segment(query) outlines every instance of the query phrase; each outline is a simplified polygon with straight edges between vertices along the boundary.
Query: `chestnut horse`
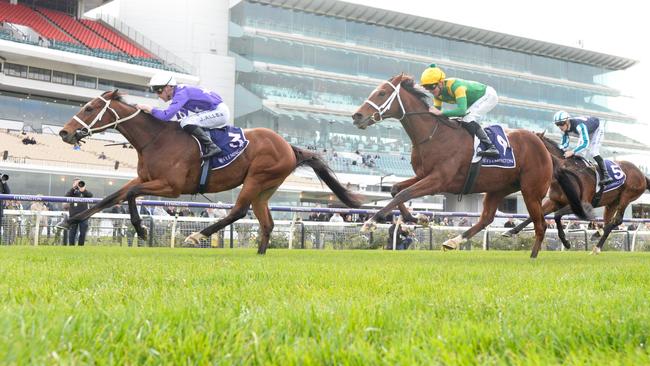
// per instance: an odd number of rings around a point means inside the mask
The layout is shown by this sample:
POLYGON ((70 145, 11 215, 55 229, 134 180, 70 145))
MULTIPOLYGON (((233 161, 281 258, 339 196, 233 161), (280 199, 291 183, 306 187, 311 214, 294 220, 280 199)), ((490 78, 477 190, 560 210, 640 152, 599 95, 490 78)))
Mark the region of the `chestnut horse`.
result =
MULTIPOLYGON (((611 231, 622 223, 624 213, 628 205, 642 195, 645 190, 650 188, 650 180, 632 163, 625 161, 616 161, 626 177, 624 184, 615 189, 603 193, 596 207, 605 207, 604 217, 605 225, 603 233, 597 245, 592 248, 592 253, 599 254, 611 231)), ((585 204, 592 204, 596 192, 596 172, 592 167, 587 167, 582 159, 572 157, 563 161, 563 166, 573 172, 577 179, 576 183, 582 200, 585 204)), ((543 203, 542 208, 545 214, 555 212, 554 218, 557 225, 558 235, 565 248, 569 249, 570 245, 566 238, 561 222, 562 216, 571 212, 567 199, 557 183, 552 182, 548 199, 543 203)), ((557 143, 540 133, 539 137, 544 143, 549 152, 554 156, 563 159, 564 151, 558 147, 557 143)), ((509 236, 517 234, 532 221, 529 218, 502 235, 509 236)))
MULTIPOLYGON (((362 129, 388 118, 398 118, 412 142, 411 164, 416 176, 394 185, 392 189, 393 199, 364 224, 363 230, 371 229, 378 220, 382 219, 396 206, 408 220, 414 220, 403 203, 413 198, 445 192, 460 193, 464 186, 473 154, 473 138, 458 122, 450 120, 446 117, 429 112, 430 95, 409 76, 400 74, 378 86, 353 116, 354 124, 362 129)), ((530 257, 537 258, 546 229, 546 225, 541 205, 554 175, 564 177, 565 172, 555 168, 550 155, 539 138, 529 131, 521 130, 509 130, 507 134, 517 162, 517 167, 508 169, 482 167, 472 192, 486 192, 483 202, 483 210, 478 222, 460 235, 443 243, 444 249, 456 249, 461 242, 466 241, 492 222, 497 208, 504 197, 514 192, 521 191, 529 213, 534 223, 536 238, 530 257)), ((571 184, 567 184, 567 194, 572 200, 578 213, 587 217, 580 204, 579 197, 571 184)))
MULTIPOLYGON (((148 195, 176 198, 181 194, 196 194, 201 168, 200 150, 196 140, 180 128, 178 123, 168 123, 160 121, 125 102, 116 91, 107 92, 87 103, 62 129, 59 134, 65 143, 74 144, 91 134, 114 127, 131 143, 138 153, 137 178, 130 181, 116 192, 106 197, 93 207, 69 219, 68 224, 81 221, 106 208, 128 200, 130 218, 140 238, 146 237, 146 231, 142 226, 135 202, 137 196, 148 195)), ((264 127, 244 130, 249 143, 245 151, 231 164, 221 169, 212 171, 206 184, 206 192, 211 193, 224 191, 243 185, 234 206, 226 217, 186 238, 186 242, 196 243, 245 216, 251 204, 260 225, 261 237, 257 254, 265 253, 274 224, 268 206, 269 199, 287 177, 300 165, 309 165, 342 202, 351 207, 360 207, 361 198, 341 185, 325 162, 315 153, 290 145, 280 135, 264 127)))

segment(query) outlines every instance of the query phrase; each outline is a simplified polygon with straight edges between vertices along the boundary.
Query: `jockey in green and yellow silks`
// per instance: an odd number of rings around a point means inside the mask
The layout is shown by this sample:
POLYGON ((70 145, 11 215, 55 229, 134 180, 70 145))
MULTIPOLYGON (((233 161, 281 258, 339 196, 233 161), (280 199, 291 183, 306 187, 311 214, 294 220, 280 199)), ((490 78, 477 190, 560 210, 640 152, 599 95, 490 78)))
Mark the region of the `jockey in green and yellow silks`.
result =
POLYGON ((448 117, 460 117, 464 127, 477 136, 480 140, 487 148, 477 154, 481 156, 492 157, 498 157, 499 153, 478 123, 482 120, 485 115, 497 105, 498 99, 496 91, 491 87, 478 82, 446 77, 445 73, 433 63, 422 73, 420 84, 434 95, 434 108, 433 113, 439 114, 443 103, 456 104, 456 108, 442 111, 442 114, 448 117))

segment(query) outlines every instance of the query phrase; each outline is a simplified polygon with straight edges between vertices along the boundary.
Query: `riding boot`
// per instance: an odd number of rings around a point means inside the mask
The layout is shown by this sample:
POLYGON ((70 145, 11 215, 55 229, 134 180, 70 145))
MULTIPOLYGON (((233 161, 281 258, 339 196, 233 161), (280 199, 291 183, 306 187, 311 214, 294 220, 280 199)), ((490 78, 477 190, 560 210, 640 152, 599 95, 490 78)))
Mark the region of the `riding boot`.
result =
POLYGON ((187 125, 183 127, 184 130, 197 138, 199 142, 202 146, 204 152, 201 159, 207 159, 221 152, 221 150, 211 139, 208 133, 200 127, 195 125, 187 125))
POLYGON ((485 132, 477 122, 472 121, 466 123, 473 125, 476 137, 480 140, 480 142, 486 146, 485 150, 478 152, 477 155, 485 157, 494 158, 499 158, 499 152, 494 145, 485 132))
POLYGON ((603 160, 601 156, 597 155, 592 158, 597 162, 600 173, 601 178, 600 183, 600 185, 605 186, 613 182, 613 179, 609 176, 603 160))

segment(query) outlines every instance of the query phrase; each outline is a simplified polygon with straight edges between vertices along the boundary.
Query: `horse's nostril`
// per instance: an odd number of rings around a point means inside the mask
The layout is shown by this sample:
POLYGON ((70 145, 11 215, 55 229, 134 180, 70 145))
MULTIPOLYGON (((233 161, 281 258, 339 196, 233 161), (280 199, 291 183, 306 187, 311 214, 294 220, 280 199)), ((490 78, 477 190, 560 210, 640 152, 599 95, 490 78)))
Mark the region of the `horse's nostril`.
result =
POLYGON ((352 118, 354 119, 352 120, 360 120, 362 117, 361 113, 357 113, 353 114, 352 118))
POLYGON ((62 129, 59 133, 60 137, 64 138, 68 135, 67 131, 63 130, 62 129))

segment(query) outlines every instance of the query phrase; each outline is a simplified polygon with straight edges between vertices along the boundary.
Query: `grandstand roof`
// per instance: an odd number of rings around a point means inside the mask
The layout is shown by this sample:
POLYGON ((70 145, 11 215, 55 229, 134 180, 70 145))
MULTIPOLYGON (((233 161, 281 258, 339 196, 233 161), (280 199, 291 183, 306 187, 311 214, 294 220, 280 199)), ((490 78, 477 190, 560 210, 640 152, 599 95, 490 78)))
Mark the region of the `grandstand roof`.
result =
POLYGON ((350 20, 420 33, 428 34, 440 37, 542 56, 615 70, 623 70, 635 65, 639 61, 613 55, 516 36, 418 16, 341 1, 323 0, 247 0, 256 3, 264 4, 350 20))

